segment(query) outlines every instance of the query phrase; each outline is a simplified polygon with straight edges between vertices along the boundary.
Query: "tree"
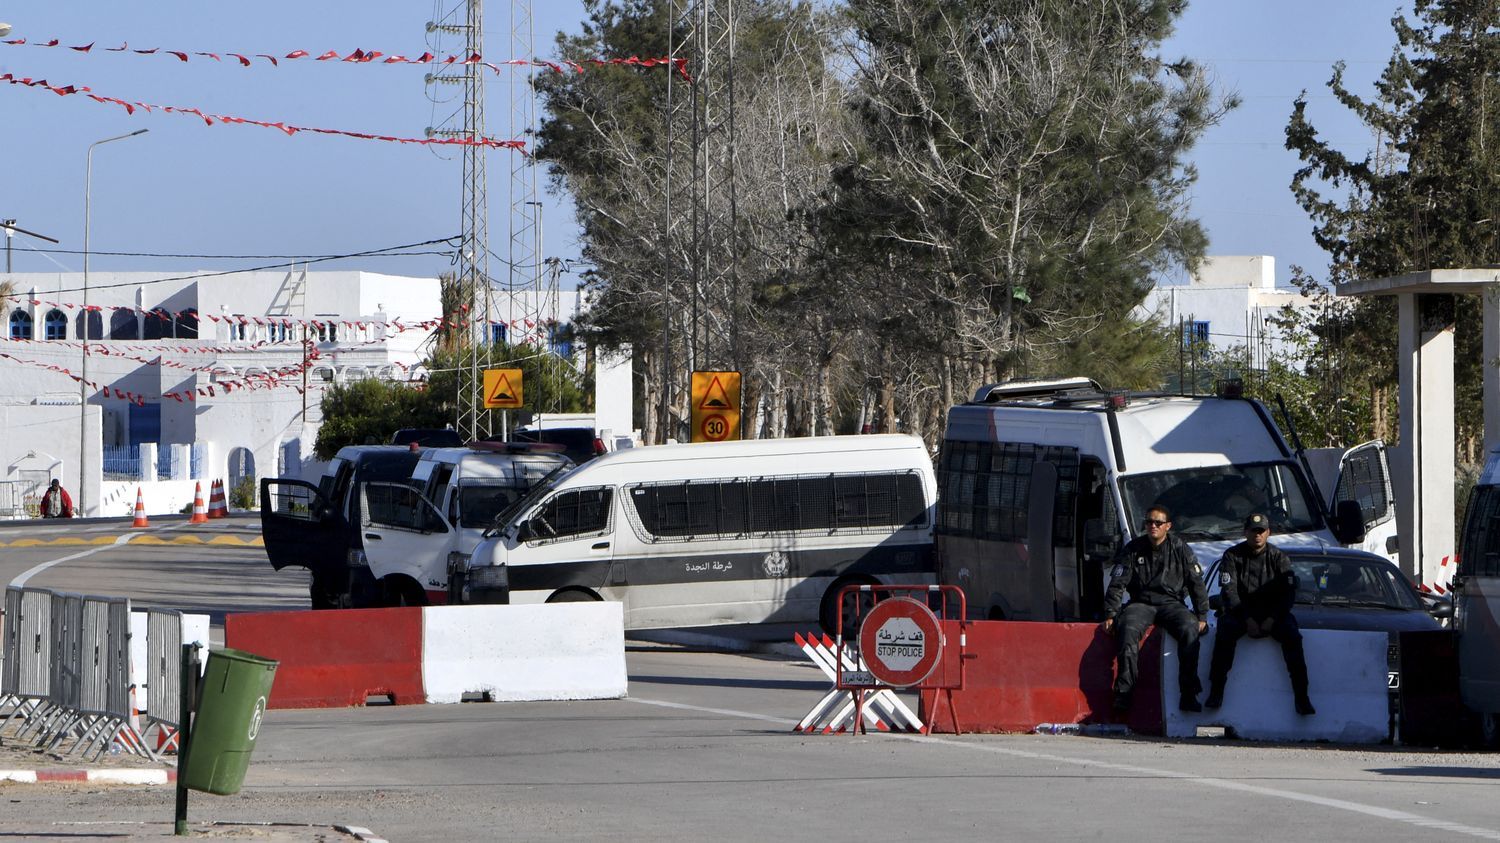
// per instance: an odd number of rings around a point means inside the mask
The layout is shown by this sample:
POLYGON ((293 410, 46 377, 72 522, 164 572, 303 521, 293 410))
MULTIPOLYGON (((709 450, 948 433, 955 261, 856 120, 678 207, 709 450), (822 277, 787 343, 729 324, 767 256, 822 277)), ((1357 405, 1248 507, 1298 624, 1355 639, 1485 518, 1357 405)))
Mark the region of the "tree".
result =
MULTIPOLYGON (((1345 86, 1343 63, 1335 65, 1329 88, 1372 132, 1375 145, 1361 156, 1343 153, 1320 135, 1308 114, 1306 96, 1296 100, 1286 131, 1287 146, 1303 160, 1290 185, 1295 196, 1314 221, 1314 238, 1331 254, 1327 280, 1334 288, 1349 281, 1441 267, 1494 265, 1500 258, 1500 106, 1495 102, 1500 89, 1500 7, 1489 0, 1416 0, 1410 17, 1393 17, 1396 46, 1370 100, 1357 96, 1345 86)), ((1325 353, 1317 356, 1339 362, 1338 378, 1358 387, 1354 393, 1371 396, 1374 411, 1391 404, 1397 369, 1390 338, 1395 332, 1394 301, 1377 299, 1328 308, 1309 324, 1325 353)), ((1458 296, 1452 314, 1457 331, 1455 408, 1461 455, 1473 462, 1482 426, 1480 377, 1482 361, 1477 301, 1458 296)), ((1392 432, 1364 428, 1358 435, 1392 432)))
MULTIPOLYGON (((396 431, 405 428, 441 428, 451 425, 456 417, 460 369, 468 366, 468 354, 462 351, 437 351, 423 363, 430 375, 426 383, 408 383, 366 379, 333 386, 324 395, 321 406, 324 419, 314 446, 319 459, 329 460, 345 445, 388 444, 396 431)), ((480 368, 520 368, 523 373, 525 409, 535 412, 579 412, 587 410, 592 379, 558 355, 528 345, 487 347, 480 359, 480 368)), ((498 432, 501 426, 498 417, 490 419, 490 429, 498 432)), ((514 426, 518 418, 512 416, 509 423, 514 426)))
POLYGON ((1202 72, 1189 61, 1165 62, 1155 54, 1183 4, 1164 0, 1091 0, 1082 4, 1020 0, 850 0, 849 9, 864 58, 857 71, 857 109, 868 147, 842 174, 863 216, 874 254, 901 253, 925 268, 913 293, 933 301, 943 312, 938 340, 947 355, 1002 377, 1022 368, 1044 368, 1058 349, 1090 345, 1093 335, 1120 327, 1148 289, 1150 276, 1175 264, 1194 265, 1207 243, 1199 226, 1186 216, 1186 191, 1194 175, 1183 159, 1194 141, 1234 100, 1217 103, 1202 72))

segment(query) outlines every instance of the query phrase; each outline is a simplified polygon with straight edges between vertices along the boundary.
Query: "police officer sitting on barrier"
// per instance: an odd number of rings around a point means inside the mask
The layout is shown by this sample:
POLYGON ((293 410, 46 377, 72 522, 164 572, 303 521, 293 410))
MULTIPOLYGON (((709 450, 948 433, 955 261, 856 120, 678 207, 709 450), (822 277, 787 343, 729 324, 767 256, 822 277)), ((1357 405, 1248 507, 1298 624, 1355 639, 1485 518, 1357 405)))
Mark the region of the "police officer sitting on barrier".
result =
POLYGON ((1196 696, 1202 691, 1197 669, 1199 654, 1199 636, 1207 627, 1208 600, 1201 569, 1192 551, 1182 540, 1170 535, 1171 512, 1159 503, 1148 510, 1143 527, 1145 533, 1127 543, 1116 558, 1105 600, 1105 618, 1100 628, 1118 635, 1118 663, 1113 707, 1117 713, 1129 710, 1137 674, 1141 638, 1150 624, 1160 625, 1177 640, 1181 653, 1179 677, 1180 710, 1202 711, 1196 696), (1185 597, 1192 596, 1193 612, 1186 608, 1185 597), (1121 608, 1127 592, 1131 601, 1121 608))
POLYGON ((1294 694, 1296 711, 1303 716, 1316 714, 1308 694, 1308 674, 1299 627, 1291 611, 1295 600, 1296 578, 1289 558, 1269 542, 1270 522, 1264 514, 1254 513, 1244 520, 1245 540, 1227 550, 1219 563, 1220 599, 1222 606, 1210 668, 1210 692, 1205 704, 1208 708, 1217 708, 1222 704, 1227 676, 1232 667, 1238 639, 1247 634, 1252 638, 1270 637, 1280 643, 1294 694))

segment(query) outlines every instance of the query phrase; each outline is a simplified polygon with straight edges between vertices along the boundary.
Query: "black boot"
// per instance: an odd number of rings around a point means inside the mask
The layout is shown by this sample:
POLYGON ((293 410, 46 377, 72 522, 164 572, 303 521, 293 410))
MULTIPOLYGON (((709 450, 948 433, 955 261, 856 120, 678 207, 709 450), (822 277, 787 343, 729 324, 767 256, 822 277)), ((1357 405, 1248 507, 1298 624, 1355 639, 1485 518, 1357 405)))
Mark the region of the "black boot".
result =
POLYGON ((1183 693, 1180 697, 1179 704, 1179 710, 1186 712, 1200 712, 1204 709, 1197 699, 1196 694, 1183 693))
POLYGON ((1223 685, 1215 683, 1211 687, 1208 697, 1204 702, 1204 707, 1210 709, 1217 709, 1221 707, 1223 700, 1224 689, 1223 685))
POLYGON ((1296 695, 1295 702, 1295 707, 1298 714, 1302 716, 1311 716, 1316 714, 1316 710, 1311 702, 1309 696, 1304 692, 1296 695))

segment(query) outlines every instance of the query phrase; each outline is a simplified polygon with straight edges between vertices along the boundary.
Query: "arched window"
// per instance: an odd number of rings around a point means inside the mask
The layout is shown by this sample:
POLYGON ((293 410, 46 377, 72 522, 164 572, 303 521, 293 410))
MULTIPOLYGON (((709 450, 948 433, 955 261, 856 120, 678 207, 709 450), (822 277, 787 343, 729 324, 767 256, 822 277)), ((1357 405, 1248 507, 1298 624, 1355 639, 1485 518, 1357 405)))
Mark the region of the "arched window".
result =
POLYGON ((110 338, 117 340, 135 340, 140 338, 140 327, 138 323, 136 312, 132 309, 118 309, 113 312, 110 322, 110 338))
POLYGON ((9 322, 10 328, 10 338, 14 340, 33 339, 33 318, 28 312, 17 310, 12 312, 9 322))
POLYGON ((188 308, 176 315, 175 326, 175 337, 181 339, 198 339, 198 330, 199 324, 198 313, 195 308, 188 308))
POLYGON ((86 335, 89 340, 103 339, 103 316, 99 310, 91 310, 78 314, 74 321, 75 329, 75 337, 81 338, 86 335))
POLYGON ((171 314, 164 308, 158 307, 145 314, 143 326, 143 340, 157 340, 171 337, 173 321, 171 314))
POLYGON ((44 317, 44 340, 62 340, 66 338, 68 320, 61 310, 53 309, 47 312, 44 317))

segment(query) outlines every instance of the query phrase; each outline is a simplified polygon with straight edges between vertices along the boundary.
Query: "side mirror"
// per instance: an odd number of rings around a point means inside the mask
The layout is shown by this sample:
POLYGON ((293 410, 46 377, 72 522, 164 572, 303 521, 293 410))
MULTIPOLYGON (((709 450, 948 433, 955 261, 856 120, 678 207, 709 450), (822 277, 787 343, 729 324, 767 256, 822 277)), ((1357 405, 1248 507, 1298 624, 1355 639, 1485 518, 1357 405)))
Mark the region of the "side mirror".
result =
POLYGON ((1453 602, 1445 598, 1423 595, 1423 601, 1427 610, 1436 620, 1450 620, 1454 617, 1455 609, 1453 602))
POLYGON ((1362 510, 1356 501, 1348 500, 1338 501, 1334 515, 1332 529, 1336 538, 1343 544, 1348 545, 1356 544, 1363 541, 1365 537, 1365 528, 1362 510))

